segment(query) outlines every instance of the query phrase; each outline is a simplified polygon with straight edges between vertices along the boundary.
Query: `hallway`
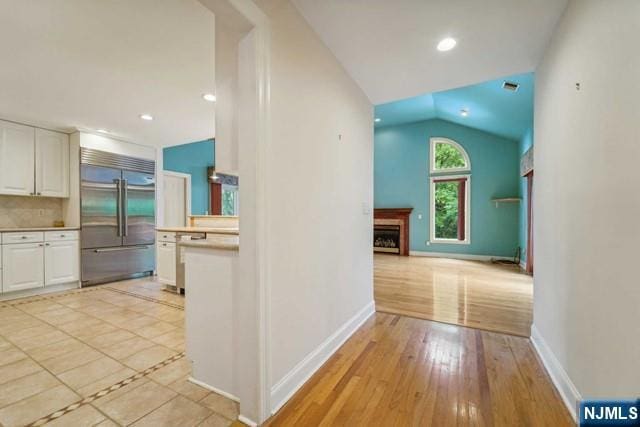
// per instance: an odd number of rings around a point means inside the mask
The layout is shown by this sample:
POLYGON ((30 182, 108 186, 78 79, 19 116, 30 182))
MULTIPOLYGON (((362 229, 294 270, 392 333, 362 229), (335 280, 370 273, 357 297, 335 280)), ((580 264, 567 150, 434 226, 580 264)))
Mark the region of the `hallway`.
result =
POLYGON ((271 426, 345 425, 352 426, 391 425, 414 426, 572 426, 573 422, 537 357, 528 339, 396 315, 378 312, 367 321, 266 425, 271 426))

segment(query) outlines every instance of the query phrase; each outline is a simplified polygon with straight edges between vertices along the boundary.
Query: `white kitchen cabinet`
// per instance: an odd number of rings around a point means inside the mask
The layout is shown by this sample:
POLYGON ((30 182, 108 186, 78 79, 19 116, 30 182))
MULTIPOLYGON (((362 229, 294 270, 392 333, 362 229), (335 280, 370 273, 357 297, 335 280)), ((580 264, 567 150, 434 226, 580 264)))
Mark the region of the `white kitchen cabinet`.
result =
POLYGON ((45 243, 44 263, 44 269, 45 279, 44 286, 49 286, 73 282, 79 280, 79 241, 68 241, 62 240, 60 241, 54 241, 45 243))
POLYGON ((176 243, 168 242, 157 242, 157 273, 159 282, 166 285, 176 286, 176 243))
POLYGON ((4 121, 0 121, 0 194, 17 195, 33 195, 35 191, 35 185, 34 178, 35 174, 34 149, 35 130, 31 127, 4 121))
POLYGON ((2 272, 3 276, 2 285, 2 293, 41 287, 44 287, 44 243, 24 243, 22 244, 13 244, 3 245, 2 252, 2 272))
POLYGON ((68 135, 56 132, 40 129, 36 129, 35 134, 35 194, 39 196, 56 197, 64 198, 69 196, 69 139, 68 135))

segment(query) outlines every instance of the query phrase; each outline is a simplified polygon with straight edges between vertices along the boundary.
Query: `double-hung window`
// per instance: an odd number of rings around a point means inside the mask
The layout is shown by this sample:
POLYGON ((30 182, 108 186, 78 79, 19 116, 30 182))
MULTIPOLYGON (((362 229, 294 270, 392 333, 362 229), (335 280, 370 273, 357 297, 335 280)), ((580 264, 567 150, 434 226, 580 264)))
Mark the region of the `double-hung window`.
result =
POLYGON ((470 204, 471 164, 467 153, 459 144, 452 140, 444 138, 431 138, 430 144, 430 242, 435 243, 443 243, 470 244, 470 204))

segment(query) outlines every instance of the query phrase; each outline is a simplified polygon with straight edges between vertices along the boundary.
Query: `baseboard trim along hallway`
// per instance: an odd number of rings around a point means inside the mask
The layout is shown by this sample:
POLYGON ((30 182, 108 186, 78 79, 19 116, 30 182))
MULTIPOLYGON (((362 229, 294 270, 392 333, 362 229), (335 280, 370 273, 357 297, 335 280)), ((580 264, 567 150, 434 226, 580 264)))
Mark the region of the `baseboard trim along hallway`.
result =
POLYGON ((353 334, 356 331, 360 328, 369 317, 375 313, 375 302, 371 301, 314 350, 310 353, 277 383, 271 389, 271 415, 275 414, 309 379, 353 334))
POLYGON ((411 256, 428 257, 442 258, 446 258, 462 260, 482 261, 503 260, 513 260, 513 257, 496 256, 486 255, 463 254, 453 253, 425 252, 427 251, 410 251, 409 254, 411 256))
POLYGON ((576 406, 582 399, 580 394, 568 375, 543 338, 534 324, 531 328, 531 341, 535 350, 552 381, 574 421, 577 421, 576 406))

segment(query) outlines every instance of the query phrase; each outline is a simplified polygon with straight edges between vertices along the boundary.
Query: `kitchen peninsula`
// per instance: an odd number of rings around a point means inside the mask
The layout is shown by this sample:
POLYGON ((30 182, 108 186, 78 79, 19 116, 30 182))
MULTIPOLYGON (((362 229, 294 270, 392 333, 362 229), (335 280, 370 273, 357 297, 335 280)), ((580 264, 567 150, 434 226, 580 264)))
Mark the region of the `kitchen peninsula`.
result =
POLYGON ((159 282, 179 293, 184 292, 186 286, 183 248, 185 243, 198 243, 206 246, 219 243, 223 241, 227 244, 238 245, 239 236, 238 217, 224 216, 188 216, 187 226, 174 226, 158 227, 156 236, 157 246, 157 273, 159 282))

